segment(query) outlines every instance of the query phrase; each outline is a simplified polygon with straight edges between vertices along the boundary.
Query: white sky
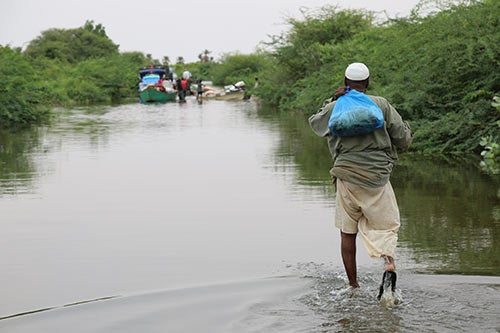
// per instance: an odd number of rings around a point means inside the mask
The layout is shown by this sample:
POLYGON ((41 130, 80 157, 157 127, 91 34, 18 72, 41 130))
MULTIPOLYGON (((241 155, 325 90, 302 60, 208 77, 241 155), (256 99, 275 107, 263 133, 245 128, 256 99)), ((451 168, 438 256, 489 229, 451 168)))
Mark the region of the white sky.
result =
POLYGON ((174 62, 180 55, 188 62, 197 61, 200 53, 207 48, 211 54, 217 60, 222 54, 238 52, 246 54, 254 52, 260 42, 270 40, 269 35, 275 35, 289 29, 284 23, 287 17, 301 18, 299 9, 303 7, 316 9, 324 5, 337 5, 341 8, 362 8, 381 13, 385 11, 391 16, 407 16, 419 0, 248 0, 167 0, 161 1, 119 0, 0 0, 0 45, 9 45, 13 47, 24 47, 32 40, 40 35, 42 31, 53 28, 69 29, 83 26, 86 20, 93 20, 95 24, 103 24, 107 34, 115 43, 120 45, 120 51, 140 51, 157 59, 167 56, 174 62))

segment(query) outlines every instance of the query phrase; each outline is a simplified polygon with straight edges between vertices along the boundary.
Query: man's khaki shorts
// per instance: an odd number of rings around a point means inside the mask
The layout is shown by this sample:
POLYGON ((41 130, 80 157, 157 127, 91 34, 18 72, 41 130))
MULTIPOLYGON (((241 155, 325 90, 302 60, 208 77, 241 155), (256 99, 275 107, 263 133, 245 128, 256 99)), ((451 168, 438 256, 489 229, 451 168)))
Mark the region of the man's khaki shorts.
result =
POLYGON ((336 200, 335 225, 343 232, 349 234, 360 234, 369 255, 373 257, 389 256, 394 257, 397 243, 397 235, 400 225, 400 219, 398 206, 392 186, 389 181, 385 186, 374 188, 353 184, 337 178, 336 183, 336 200))

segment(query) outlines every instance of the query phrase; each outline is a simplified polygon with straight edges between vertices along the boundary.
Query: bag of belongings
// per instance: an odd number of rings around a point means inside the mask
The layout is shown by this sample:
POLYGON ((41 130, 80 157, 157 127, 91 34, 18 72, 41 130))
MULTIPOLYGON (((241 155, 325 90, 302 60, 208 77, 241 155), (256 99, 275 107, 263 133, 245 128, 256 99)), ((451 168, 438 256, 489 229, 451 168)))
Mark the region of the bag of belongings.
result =
POLYGON ((384 120, 382 110, 366 95, 356 90, 349 90, 346 94, 339 97, 336 102, 332 111, 329 121, 328 126, 332 134, 339 137, 346 136, 355 136, 369 133, 383 126, 384 120))

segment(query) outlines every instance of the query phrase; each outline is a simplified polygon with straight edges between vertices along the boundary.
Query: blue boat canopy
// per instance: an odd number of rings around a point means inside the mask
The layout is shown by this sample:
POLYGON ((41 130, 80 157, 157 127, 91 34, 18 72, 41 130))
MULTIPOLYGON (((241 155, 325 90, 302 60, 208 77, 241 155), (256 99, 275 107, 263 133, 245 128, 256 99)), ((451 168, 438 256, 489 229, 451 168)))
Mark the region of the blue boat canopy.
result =
POLYGON ((156 74, 146 74, 142 79, 141 84, 154 84, 158 83, 159 79, 160 79, 160 75, 156 74))
POLYGON ((147 67, 144 67, 139 70, 139 75, 141 79, 145 76, 149 74, 155 74, 161 76, 159 77, 164 77, 167 72, 166 68, 163 66, 151 66, 147 67))

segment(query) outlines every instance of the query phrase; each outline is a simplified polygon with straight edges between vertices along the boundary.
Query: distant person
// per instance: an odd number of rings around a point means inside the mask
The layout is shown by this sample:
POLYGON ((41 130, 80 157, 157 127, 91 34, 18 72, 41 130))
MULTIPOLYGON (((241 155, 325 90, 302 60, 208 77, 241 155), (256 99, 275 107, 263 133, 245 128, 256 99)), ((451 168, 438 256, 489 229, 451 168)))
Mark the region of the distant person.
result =
POLYGON ((390 288, 393 292, 396 285, 395 252, 400 221, 399 211, 395 195, 389 179, 397 157, 397 148, 407 149, 412 141, 412 134, 409 126, 390 103, 382 97, 365 95, 369 82, 370 72, 366 65, 359 63, 352 63, 345 69, 344 87, 337 89, 334 98, 326 101, 321 109, 309 118, 312 130, 318 135, 326 138, 333 160, 333 167, 330 171, 336 191, 336 201, 335 224, 340 230, 341 238, 341 255, 349 283, 352 288, 358 288, 356 260, 356 237, 359 233, 369 255, 374 258, 383 258, 385 264, 382 284, 378 296, 379 300, 384 291, 390 288), (365 134, 350 136, 340 136, 332 134, 329 125, 330 118, 339 99, 346 98, 349 94, 367 96, 383 113, 383 126, 365 134))
POLYGON ((179 100, 181 103, 185 102, 185 89, 183 89, 182 81, 181 79, 177 79, 176 82, 177 91, 179 100))
POLYGON ((168 67, 168 70, 167 79, 171 81, 174 79, 174 69, 172 67, 168 67))
POLYGON ((259 81, 258 77, 255 78, 254 89, 255 89, 259 87, 259 81))
POLYGON ((181 87, 184 92, 184 96, 186 96, 186 92, 188 88, 188 79, 182 79, 181 82, 181 87))
POLYGON ((202 104, 203 90, 203 86, 202 81, 200 78, 197 82, 197 99, 198 103, 202 104))
POLYGON ((191 79, 191 75, 192 76, 190 72, 187 70, 185 70, 182 75, 182 79, 187 79, 187 80, 191 79))

